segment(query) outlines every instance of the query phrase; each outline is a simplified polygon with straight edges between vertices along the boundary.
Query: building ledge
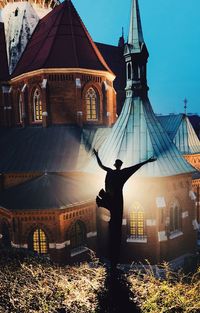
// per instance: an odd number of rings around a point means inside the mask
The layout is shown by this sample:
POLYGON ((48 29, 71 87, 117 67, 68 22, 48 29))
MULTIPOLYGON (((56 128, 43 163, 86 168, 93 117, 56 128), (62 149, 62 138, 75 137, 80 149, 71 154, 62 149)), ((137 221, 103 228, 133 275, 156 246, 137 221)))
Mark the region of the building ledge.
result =
POLYGON ((183 232, 179 230, 176 231, 172 232, 171 232, 169 236, 169 239, 173 239, 179 237, 183 235, 183 232))
POLYGON ((71 257, 73 257, 77 255, 81 254, 89 250, 87 247, 80 246, 80 247, 72 249, 71 252, 71 257))
POLYGON ((134 238, 130 236, 131 237, 127 238, 126 242, 127 240, 127 243, 147 243, 147 237, 143 238, 134 238))

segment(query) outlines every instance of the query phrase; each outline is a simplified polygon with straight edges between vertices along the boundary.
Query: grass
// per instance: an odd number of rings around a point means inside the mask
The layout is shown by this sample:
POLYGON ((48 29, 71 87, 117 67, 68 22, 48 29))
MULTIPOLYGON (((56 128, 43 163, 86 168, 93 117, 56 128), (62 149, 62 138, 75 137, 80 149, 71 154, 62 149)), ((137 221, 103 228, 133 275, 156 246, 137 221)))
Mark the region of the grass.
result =
POLYGON ((79 266, 73 266, 59 267, 51 264, 46 260, 29 256, 27 257, 23 255, 8 256, 1 257, 0 266, 0 313, 53 313, 57 312, 62 308, 64 312, 70 312, 77 313, 90 312, 92 313, 97 311, 98 303, 98 297, 97 292, 99 292, 104 284, 105 274, 105 269, 94 263, 92 267, 85 263, 79 266))
MULTIPOLYGON (((106 284, 106 269, 94 258, 92 264, 84 263, 78 266, 69 266, 61 267, 51 264, 49 260, 21 251, 14 250, 6 251, 0 250, 0 313, 56 313, 60 312, 75 313, 91 313, 106 312, 111 313, 113 309, 104 310, 101 304, 111 299, 115 302, 111 306, 119 306, 118 300, 122 298, 121 291, 125 292, 122 282, 127 283, 127 288, 126 295, 124 294, 127 304, 131 301, 136 303, 139 308, 141 313, 177 313, 181 312, 188 313, 200 313, 200 268, 192 275, 185 275, 181 272, 177 273, 173 273, 167 264, 163 264, 165 274, 162 278, 157 278, 151 268, 147 270, 132 270, 121 276, 121 280, 115 279, 116 283, 112 283, 112 295, 108 284, 106 284)), ((130 311, 122 311, 126 313, 130 311)))
POLYGON ((144 271, 134 271, 127 276, 131 286, 131 290, 134 295, 134 299, 138 304, 140 308, 142 313, 177 313, 181 312, 188 313, 200 313, 200 269, 199 267, 195 274, 185 275, 181 272, 175 273, 171 271, 168 264, 163 264, 163 269, 165 274, 162 279, 158 279, 154 274, 153 270, 151 269, 144 271))

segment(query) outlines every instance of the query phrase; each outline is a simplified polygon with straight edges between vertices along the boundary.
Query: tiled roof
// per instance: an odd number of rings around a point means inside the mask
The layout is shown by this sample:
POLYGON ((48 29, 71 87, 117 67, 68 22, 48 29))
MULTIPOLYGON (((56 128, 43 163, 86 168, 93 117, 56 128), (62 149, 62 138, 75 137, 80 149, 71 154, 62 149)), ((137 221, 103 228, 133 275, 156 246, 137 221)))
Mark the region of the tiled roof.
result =
MULTIPOLYGON (((123 162, 125 167, 142 162, 152 156, 157 158, 156 162, 147 164, 138 171, 137 174, 147 177, 158 177, 179 175, 180 174, 193 172, 194 170, 185 160, 179 151, 169 138, 167 134, 158 121, 151 107, 151 105, 148 99, 143 100, 138 97, 127 98, 121 113, 112 130, 102 146, 99 150, 99 155, 104 165, 110 166, 114 163, 115 159, 120 158, 123 162)), ((95 159, 90 162, 86 168, 86 171, 96 171, 98 167, 95 159)))
POLYGON ((55 174, 49 174, 49 173, 33 179, 17 186, 6 189, 0 193, 0 206, 8 209, 17 210, 23 210, 54 209, 60 209, 79 204, 82 202, 94 200, 94 194, 96 193, 92 194, 92 189, 93 191, 91 180, 87 177, 83 175, 68 174, 67 176, 63 176, 55 174), (87 182, 88 188, 83 188, 87 182))
POLYGON ((8 64, 6 48, 5 36, 4 29, 4 24, 0 22, 0 81, 7 81, 9 78, 8 64))
POLYGON ((184 114, 173 114, 169 115, 163 116, 158 116, 158 118, 162 126, 166 131, 177 147, 183 154, 191 154, 200 153, 200 142, 198 138, 188 117, 184 114))
POLYGON ((39 22, 13 74, 13 78, 21 74, 39 69, 52 68, 82 68, 87 69, 107 71, 112 72, 109 68, 98 49, 92 40, 82 21, 70 0, 66 0, 55 8, 39 22))
POLYGON ((200 116, 196 114, 190 114, 192 115, 188 115, 188 117, 198 137, 200 140, 200 116))
POLYGON ((5 129, 0 129, 0 173, 32 172, 63 172, 76 170, 75 169, 77 165, 79 152, 81 133, 79 127, 61 126, 44 128, 38 127, 17 128, 5 129))
POLYGON ((125 60, 123 55, 124 49, 123 47, 114 46, 106 44, 99 43, 95 42, 97 46, 110 68, 116 76, 116 77, 114 81, 114 87, 117 91, 122 90, 124 91, 126 83, 126 75, 125 60))

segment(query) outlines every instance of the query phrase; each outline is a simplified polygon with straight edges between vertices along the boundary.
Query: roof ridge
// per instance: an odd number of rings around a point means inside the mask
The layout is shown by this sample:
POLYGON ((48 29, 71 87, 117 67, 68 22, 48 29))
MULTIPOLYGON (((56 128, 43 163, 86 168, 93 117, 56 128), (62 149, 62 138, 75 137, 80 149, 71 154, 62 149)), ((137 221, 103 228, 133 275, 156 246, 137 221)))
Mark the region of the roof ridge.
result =
POLYGON ((113 74, 114 74, 110 68, 109 67, 102 55, 98 48, 94 42, 88 31, 79 14, 75 8, 71 1, 70 1, 72 5, 72 6, 76 12, 78 16, 82 26, 83 27, 86 34, 89 40, 89 41, 92 46, 95 53, 99 60, 104 66, 107 70, 113 74))
MULTIPOLYGON (((14 69, 11 76, 12 78, 15 77, 15 72, 18 66, 19 63, 20 65, 20 60, 22 59, 32 42, 31 43, 31 38, 33 38, 33 37, 38 30, 39 26, 40 28, 41 23, 43 23, 45 19, 47 19, 50 14, 52 14, 53 10, 51 11, 41 19, 40 19, 35 28, 25 48, 23 52, 14 69)), ((45 43, 44 40, 42 43, 41 41, 40 50, 41 48, 45 43)), ((35 60, 34 57, 30 63, 31 64, 33 64, 35 60)), ((49 49, 49 55, 51 50, 52 49, 49 49)), ((48 33, 51 33, 49 32, 53 29, 50 29, 48 33)), ((58 18, 59 17, 56 17, 56 21, 58 18)), ((48 57, 47 58, 48 60, 48 57)))

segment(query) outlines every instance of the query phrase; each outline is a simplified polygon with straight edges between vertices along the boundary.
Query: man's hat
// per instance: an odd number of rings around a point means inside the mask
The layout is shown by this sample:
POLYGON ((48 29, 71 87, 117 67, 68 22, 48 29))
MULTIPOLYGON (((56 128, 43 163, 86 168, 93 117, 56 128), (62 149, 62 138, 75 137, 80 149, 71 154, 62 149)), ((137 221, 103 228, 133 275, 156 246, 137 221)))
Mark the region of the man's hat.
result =
POLYGON ((114 166, 119 167, 121 167, 123 163, 120 159, 116 159, 114 166))

